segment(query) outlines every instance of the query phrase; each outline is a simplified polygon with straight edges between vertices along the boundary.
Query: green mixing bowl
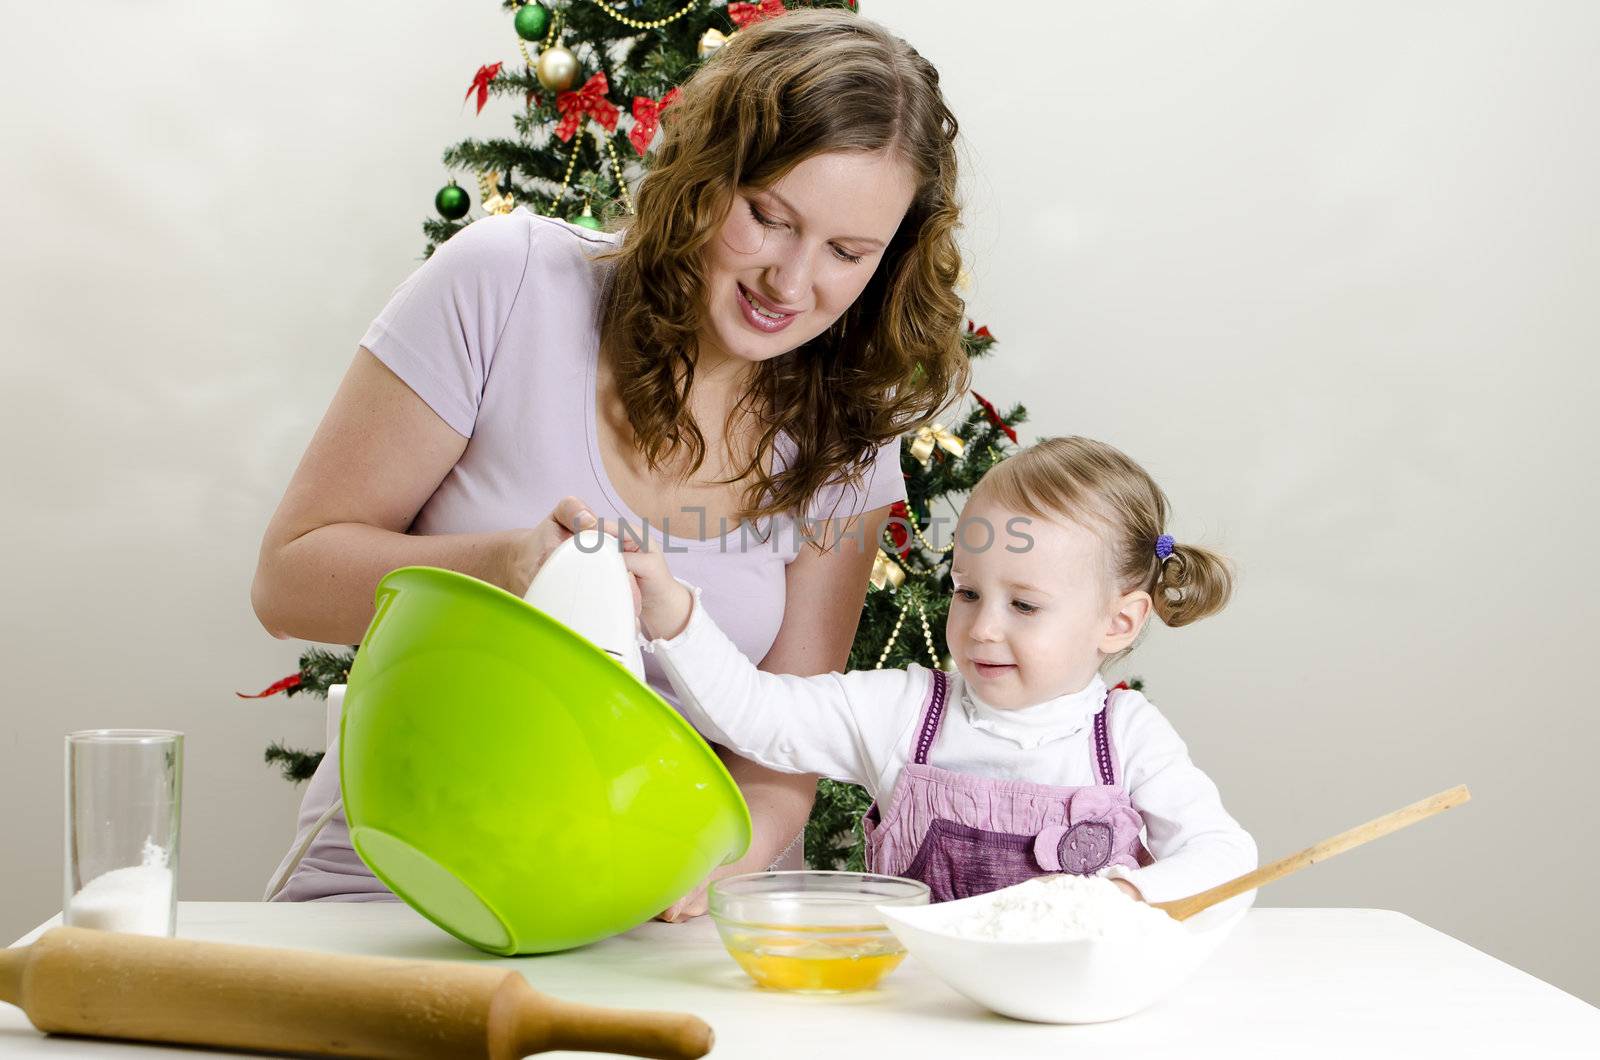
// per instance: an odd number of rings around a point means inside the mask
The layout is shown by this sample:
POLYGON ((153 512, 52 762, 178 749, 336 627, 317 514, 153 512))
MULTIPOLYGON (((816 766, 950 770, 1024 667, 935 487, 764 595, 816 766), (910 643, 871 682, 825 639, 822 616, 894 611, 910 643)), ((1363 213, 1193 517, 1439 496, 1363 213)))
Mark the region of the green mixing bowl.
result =
POLYGON ((434 923, 475 947, 501 955, 546 952, 580 946, 631 928, 653 917, 700 883, 715 867, 742 857, 752 834, 748 810, 737 787, 712 749, 669 704, 607 653, 513 594, 457 572, 409 566, 390 573, 378 584, 376 611, 349 676, 341 730, 341 784, 353 846, 379 879, 434 923))

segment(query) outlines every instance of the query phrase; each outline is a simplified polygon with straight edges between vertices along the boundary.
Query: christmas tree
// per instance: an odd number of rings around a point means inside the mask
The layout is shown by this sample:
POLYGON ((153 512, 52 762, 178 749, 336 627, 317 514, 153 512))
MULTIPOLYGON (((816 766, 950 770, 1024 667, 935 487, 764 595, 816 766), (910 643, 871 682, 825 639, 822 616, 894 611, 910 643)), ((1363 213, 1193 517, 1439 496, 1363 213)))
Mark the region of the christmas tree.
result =
MULTIPOLYGON (((785 0, 722 3, 717 0, 504 0, 515 34, 518 62, 497 61, 480 66, 467 88, 467 98, 481 115, 492 96, 513 99, 516 137, 469 139, 446 149, 442 160, 449 169, 468 172, 480 193, 479 205, 484 213, 506 213, 519 206, 595 228, 634 209, 629 189, 642 174, 664 110, 674 102, 677 86, 741 27, 785 13, 785 0)), ((434 198, 439 218, 424 223, 429 253, 471 220, 469 192, 452 180, 434 198)), ((856 8, 855 0, 788 0, 788 7, 856 8)))
MULTIPOLYGON (((879 546, 848 669, 899 668, 914 662, 950 670, 944 627, 951 596, 950 564, 959 502, 1018 440, 1014 427, 1025 420, 1024 406, 1014 405, 1003 413, 974 390, 971 407, 957 427, 931 423, 902 440, 901 459, 908 500, 895 505, 879 546)), ((856 785, 825 779, 819 782, 817 798, 805 834, 806 858, 811 867, 864 871, 865 844, 861 821, 871 802, 865 790, 856 785)), ((988 329, 969 325, 963 344, 970 359, 987 356, 996 342, 988 329)))
MULTIPOLYGON (((672 105, 676 86, 742 26, 784 13, 785 0, 725 4, 717 0, 549 0, 540 4, 509 1, 510 31, 520 62, 495 61, 478 68, 466 96, 480 115, 495 96, 513 100, 516 137, 465 140, 443 152, 446 167, 472 175, 483 213, 506 213, 519 206, 595 228, 632 209, 630 188, 645 171, 662 110, 672 105)), ((849 668, 900 667, 915 661, 942 667, 947 657, 943 631, 950 590, 948 567, 957 502, 1017 439, 1014 428, 1026 415, 1020 404, 1002 412, 975 392, 959 424, 929 424, 903 440, 901 460, 909 501, 896 507, 879 547, 849 668)), ((814 867, 861 869, 864 860, 860 820, 869 800, 857 786, 823 780, 806 834, 807 857, 814 867)), ((302 654, 298 671, 255 695, 326 695, 327 686, 346 680, 354 653, 313 648, 302 654)), ((470 192, 452 180, 434 198, 438 216, 424 222, 428 253, 471 221, 470 192)), ((324 755, 272 744, 265 758, 295 782, 311 777, 324 755)), ((969 358, 985 357, 995 344, 989 330, 969 325, 964 341, 969 358)), ((853 0, 807 4, 789 0, 789 6, 856 8, 853 0)))

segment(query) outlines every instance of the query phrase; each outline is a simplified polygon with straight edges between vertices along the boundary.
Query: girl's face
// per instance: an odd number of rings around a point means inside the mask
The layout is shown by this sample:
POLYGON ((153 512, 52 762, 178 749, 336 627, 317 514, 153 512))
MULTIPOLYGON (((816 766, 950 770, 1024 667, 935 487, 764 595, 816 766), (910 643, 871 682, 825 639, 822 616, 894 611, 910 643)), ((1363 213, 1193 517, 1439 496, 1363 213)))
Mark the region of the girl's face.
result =
POLYGON ((1085 688, 1105 657, 1132 644, 1147 617, 1151 598, 1143 592, 1121 594, 1114 591, 1104 544, 1094 531, 1064 519, 1039 519, 989 503, 981 491, 967 503, 958 528, 952 573, 954 588, 946 628, 947 642, 956 664, 975 694, 984 702, 1000 710, 1026 707, 1085 688))
POLYGON ((805 159, 767 189, 736 188, 730 208, 708 250, 706 284, 708 309, 700 337, 700 358, 739 362, 759 362, 787 353, 825 331, 849 308, 871 278, 916 193, 913 172, 897 153, 831 152, 805 159))

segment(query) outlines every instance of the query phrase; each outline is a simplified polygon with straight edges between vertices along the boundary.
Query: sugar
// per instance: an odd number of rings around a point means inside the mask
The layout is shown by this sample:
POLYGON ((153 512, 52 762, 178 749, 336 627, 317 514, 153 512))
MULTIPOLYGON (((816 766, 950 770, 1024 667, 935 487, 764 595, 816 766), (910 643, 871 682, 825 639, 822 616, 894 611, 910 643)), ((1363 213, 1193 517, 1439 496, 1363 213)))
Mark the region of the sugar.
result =
POLYGON ((112 870, 94 878, 73 896, 65 919, 70 926, 149 935, 165 936, 169 933, 174 881, 166 850, 147 840, 143 849, 142 864, 112 870))
POLYGON ((1130 897, 1107 878, 1064 875, 1045 876, 962 902, 945 924, 946 929, 965 937, 1013 941, 1064 941, 1082 939, 1121 941, 1184 931, 1175 921, 1164 912, 1130 897))

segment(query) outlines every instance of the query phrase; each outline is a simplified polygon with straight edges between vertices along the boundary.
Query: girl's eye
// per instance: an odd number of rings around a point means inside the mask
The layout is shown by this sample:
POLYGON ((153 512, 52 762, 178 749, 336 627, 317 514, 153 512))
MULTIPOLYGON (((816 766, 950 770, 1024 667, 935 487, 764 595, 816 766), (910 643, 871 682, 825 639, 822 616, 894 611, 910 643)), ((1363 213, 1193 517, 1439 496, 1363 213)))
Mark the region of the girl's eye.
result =
POLYGON ((1020 613, 1027 614, 1032 614, 1038 610, 1037 606, 1018 600, 1012 602, 1020 613))
POLYGON ((783 223, 776 220, 765 215, 756 207, 754 203, 748 203, 749 211, 751 216, 756 222, 764 227, 771 228, 779 228, 784 227, 783 223))
POLYGON ((956 589, 954 595, 958 598, 968 602, 977 599, 977 593, 971 589, 963 588, 956 589))
POLYGON ((836 245, 833 249, 836 255, 842 260, 852 264, 859 263, 862 259, 864 255, 852 255, 836 245))

